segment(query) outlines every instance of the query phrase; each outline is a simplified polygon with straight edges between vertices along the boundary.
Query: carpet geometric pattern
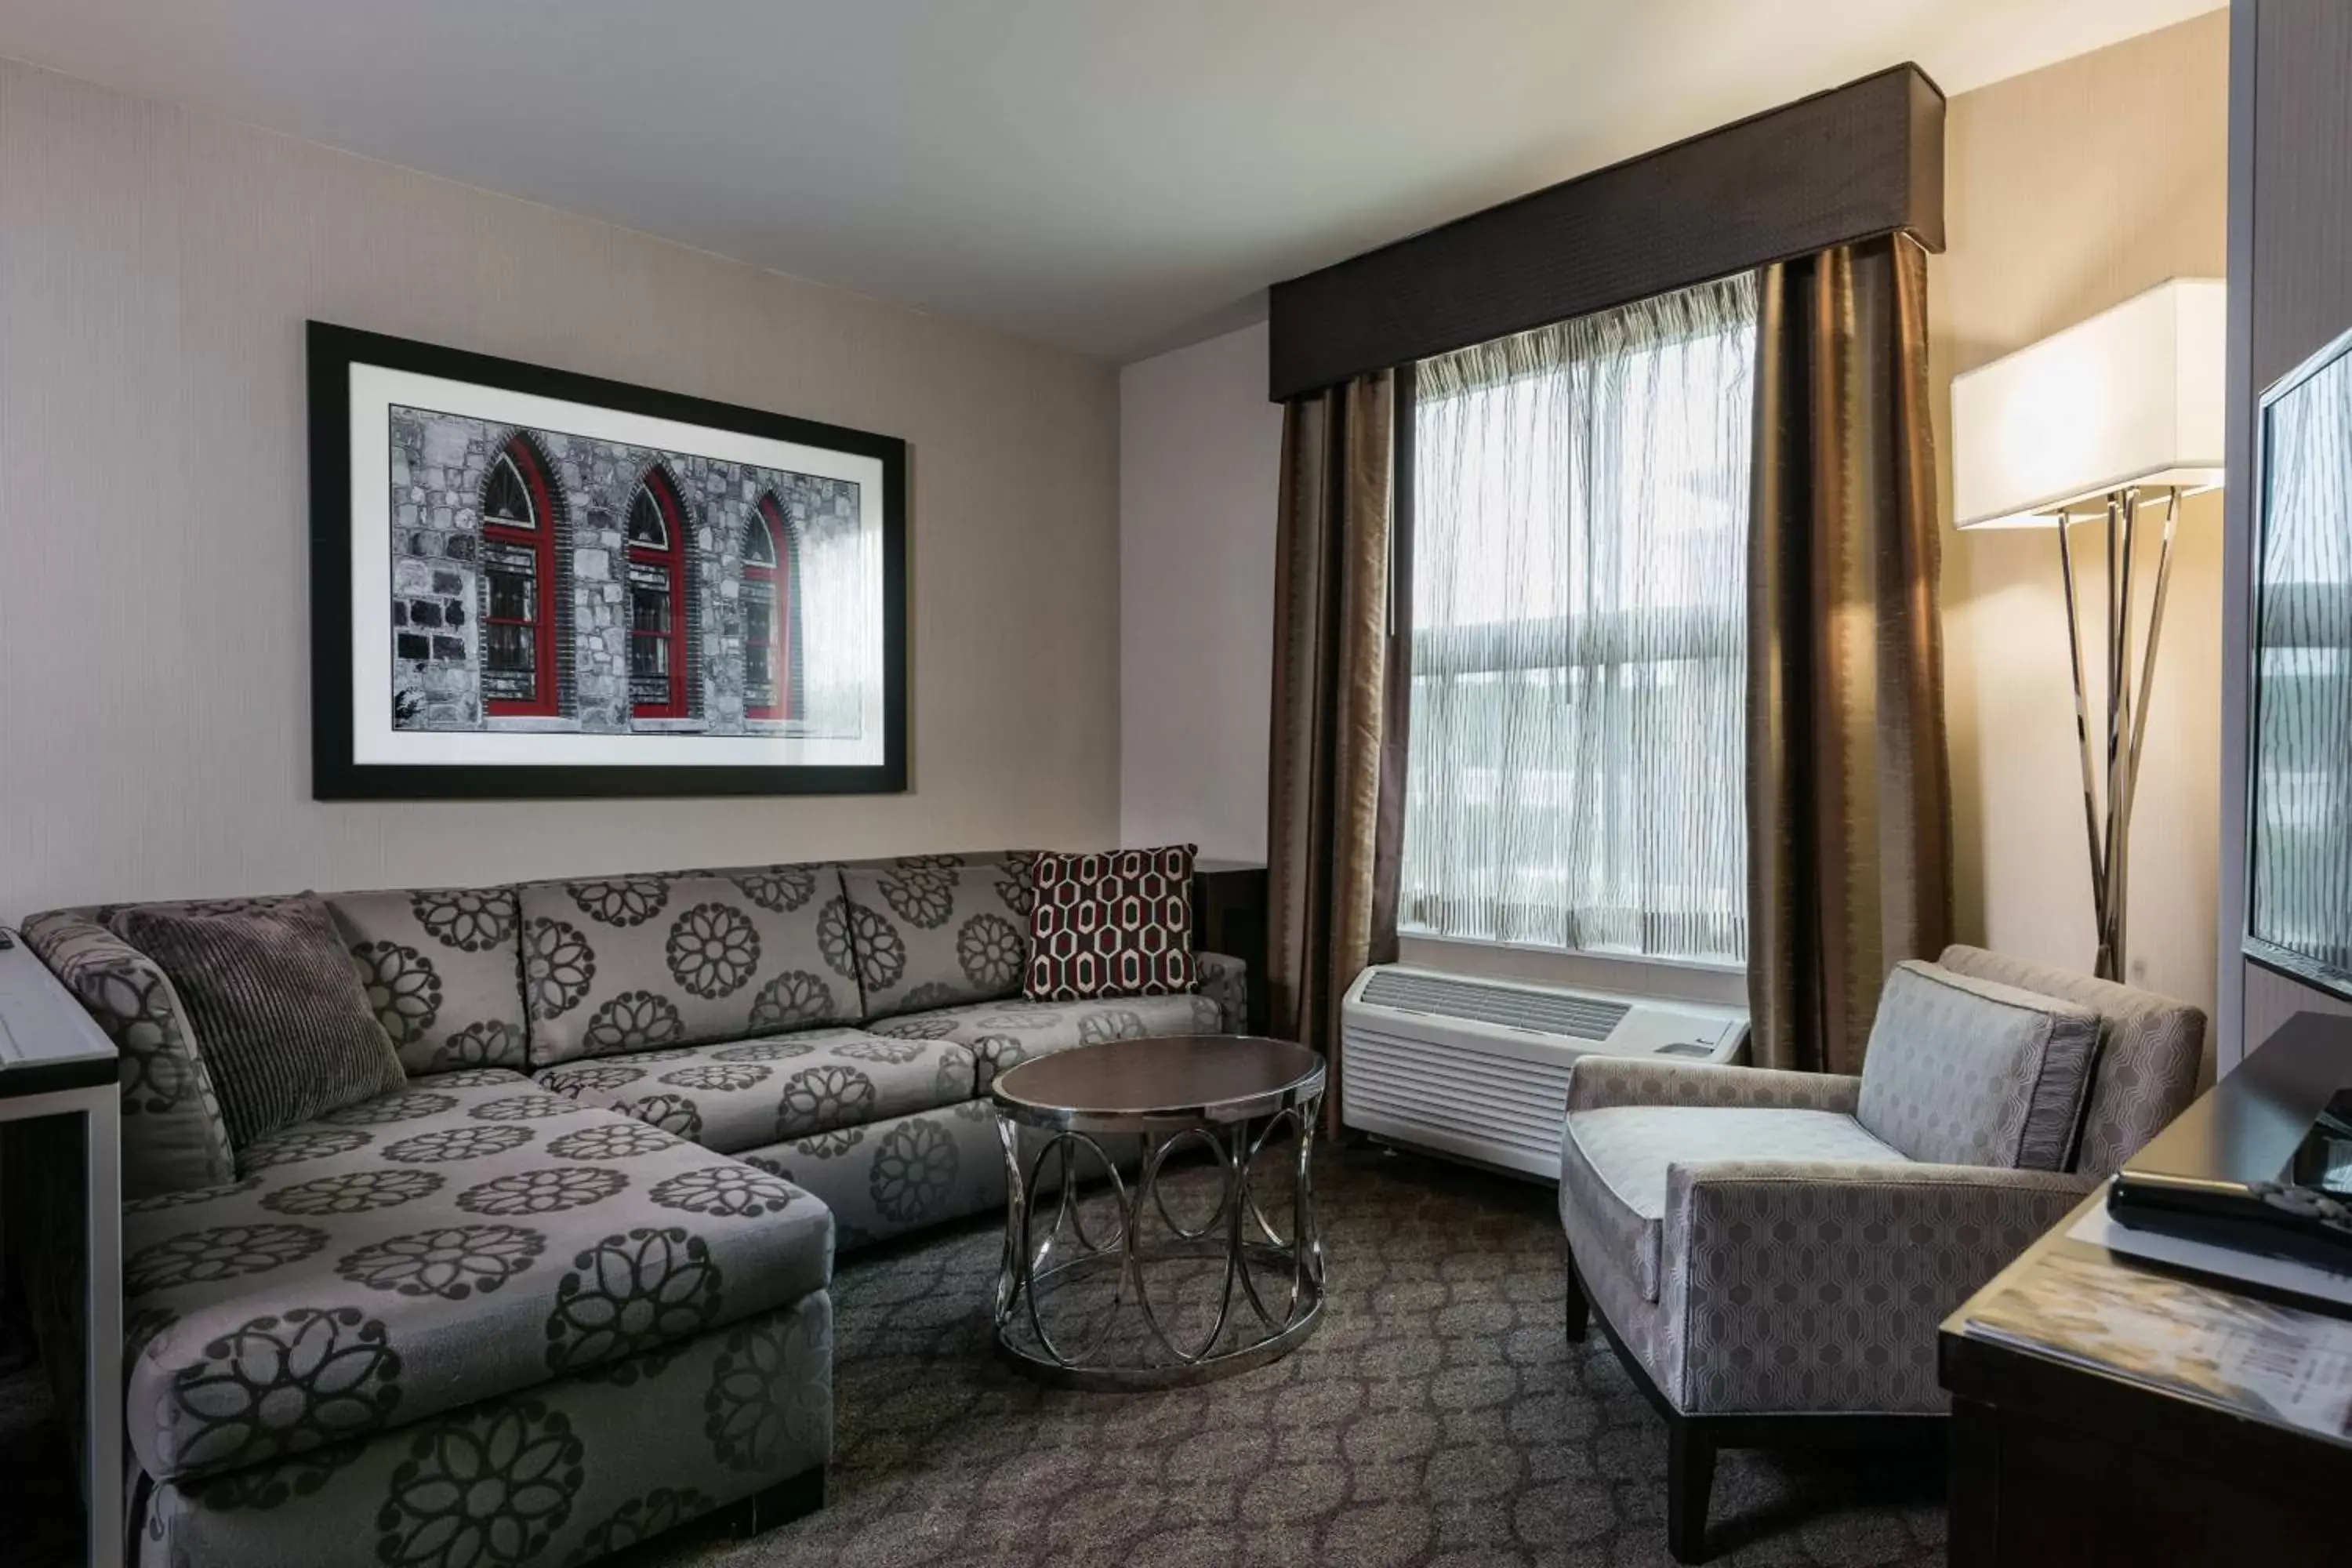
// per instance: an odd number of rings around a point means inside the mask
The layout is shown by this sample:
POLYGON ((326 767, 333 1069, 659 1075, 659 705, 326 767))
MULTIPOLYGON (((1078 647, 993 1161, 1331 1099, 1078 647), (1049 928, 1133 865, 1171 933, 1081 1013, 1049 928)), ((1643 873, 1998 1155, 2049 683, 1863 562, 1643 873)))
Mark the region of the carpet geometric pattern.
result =
MULTIPOLYGON (((835 1279, 837 1444, 823 1511, 750 1542, 656 1544, 632 1568, 1099 1563, 1139 1568, 1336 1563, 1375 1565, 1664 1564, 1664 1431, 1596 1331, 1582 1346, 1564 1342, 1561 1238, 1549 1190, 1408 1157, 1325 1148, 1317 1154, 1318 1195, 1330 1276, 1327 1314, 1312 1339, 1275 1365, 1194 1389, 1115 1394, 1052 1391, 1021 1379, 992 1356, 989 1315, 1002 1225, 982 1219, 844 1259, 835 1279)), ((1726 1568, 1938 1564, 1944 1560, 1941 1461, 1934 1457, 1727 1453, 1719 1461, 1709 1542, 1726 1568)))

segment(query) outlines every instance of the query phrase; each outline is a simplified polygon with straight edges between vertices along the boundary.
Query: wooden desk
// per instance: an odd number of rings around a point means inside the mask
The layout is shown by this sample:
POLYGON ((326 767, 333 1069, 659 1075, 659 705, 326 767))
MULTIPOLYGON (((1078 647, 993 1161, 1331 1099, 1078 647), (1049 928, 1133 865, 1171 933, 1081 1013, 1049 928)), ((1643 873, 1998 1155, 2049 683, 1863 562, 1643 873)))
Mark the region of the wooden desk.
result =
MULTIPOLYGON (((2352 1408, 2336 1400, 2328 1415, 2296 1415, 2285 1378, 2337 1358, 2352 1366, 2352 1318, 2294 1297, 2270 1295, 2144 1264, 2067 1234, 2106 1197, 2104 1187, 1946 1320, 1939 1341, 1942 1384, 1952 1395, 1948 1561, 1952 1568, 2096 1568, 2102 1564, 2322 1564, 2352 1561, 2344 1500, 2352 1495, 2352 1408)), ((2352 1025, 2307 1014, 2290 1024, 2160 1135, 2142 1158, 2174 1170, 2217 1152, 2277 1168, 2336 1082, 2352 1080, 2352 1025)))
MULTIPOLYGON (((0 930, 0 1123, 53 1117, 76 1127, 81 1156, 80 1182, 64 1179, 40 1184, 51 1192, 79 1191, 79 1213, 47 1217, 70 1239, 80 1230, 84 1300, 78 1356, 82 1375, 80 1453, 87 1514, 86 1560, 91 1568, 120 1568, 123 1551, 121 1215, 119 1164, 119 1065, 116 1050, 89 1016, 11 931, 0 930)), ((58 1355, 62 1347, 43 1344, 44 1358, 58 1355)), ((0 1563, 9 1552, 0 1542, 0 1563)))

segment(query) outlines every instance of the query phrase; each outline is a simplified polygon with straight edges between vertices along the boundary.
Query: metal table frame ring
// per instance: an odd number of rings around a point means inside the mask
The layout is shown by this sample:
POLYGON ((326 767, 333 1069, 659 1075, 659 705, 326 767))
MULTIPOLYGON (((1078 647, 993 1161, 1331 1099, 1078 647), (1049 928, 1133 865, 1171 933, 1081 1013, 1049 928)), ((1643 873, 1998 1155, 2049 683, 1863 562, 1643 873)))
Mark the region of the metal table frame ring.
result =
POLYGON ((1092 1390, 1156 1389, 1200 1384, 1268 1363, 1293 1350, 1313 1331, 1325 1304, 1325 1263, 1313 1203, 1310 1162, 1326 1078, 1320 1065, 1277 1091, 1185 1110, 1091 1111, 1058 1110, 993 1096, 1007 1173, 1006 1235, 994 1305, 996 1347, 1003 1357, 1031 1376, 1059 1386, 1092 1390), (1182 1258, 1223 1262, 1213 1324, 1196 1342, 1185 1344, 1164 1324, 1150 1293, 1145 1267, 1182 1258), (1047 1326, 1039 1300, 1059 1284, 1107 1273, 1116 1276, 1099 1327, 1086 1345, 1060 1344, 1047 1326), (1203 1152, 1218 1173, 1218 1202, 1208 1217, 1188 1227, 1171 1212, 1160 1181, 1172 1156, 1190 1148, 1203 1152), (1092 1233, 1077 1191, 1081 1155, 1089 1151, 1105 1174, 1116 1214, 1108 1234, 1092 1233), (1110 1361, 1104 1354, 1130 1300, 1146 1332, 1144 1362, 1110 1361), (1143 1149, 1131 1182, 1101 1140, 1140 1135, 1143 1149), (1279 1211, 1286 1199, 1290 1211, 1287 1237, 1267 1216, 1267 1200, 1279 1211), (1043 1146, 1024 1159, 1023 1130, 1046 1133, 1043 1146), (1155 1212, 1167 1237, 1146 1239, 1146 1218, 1155 1212), (1294 1146, 1286 1157, 1274 1141, 1286 1130, 1294 1146), (1219 1348, 1237 1325, 1240 1342, 1219 1348))

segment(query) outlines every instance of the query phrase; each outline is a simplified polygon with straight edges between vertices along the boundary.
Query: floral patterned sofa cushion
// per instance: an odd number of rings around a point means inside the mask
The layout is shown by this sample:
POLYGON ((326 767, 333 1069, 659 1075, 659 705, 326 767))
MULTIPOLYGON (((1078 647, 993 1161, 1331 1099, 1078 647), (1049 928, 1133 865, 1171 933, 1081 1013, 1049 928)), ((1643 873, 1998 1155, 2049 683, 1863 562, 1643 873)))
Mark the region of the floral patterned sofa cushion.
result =
POLYGON ((727 872, 685 872, 526 884, 519 890, 530 1063, 534 1067, 713 1041, 734 1041, 796 1027, 857 1021, 859 1002, 835 868, 818 865, 751 868, 727 872))
POLYGON ((541 1068, 535 1076, 541 1087, 581 1104, 604 1107, 676 1133, 718 1152, 732 1153, 970 1100, 975 1093, 976 1069, 973 1051, 952 1041, 883 1037, 849 1029, 828 1028, 772 1038, 663 1050, 541 1068))
POLYGON ((1017 995, 1030 952, 1030 855, 924 856, 842 868, 846 929, 867 1019, 1017 995))
POLYGON ((410 1076, 465 1068, 524 1066, 525 1022, 520 971, 519 922, 514 888, 404 889, 327 895, 327 902, 358 966, 378 1021, 390 1036, 410 1076))
POLYGON ((976 1059, 975 1094, 985 1093, 997 1073, 1024 1059, 1100 1040, 1217 1033, 1227 1026, 1217 998, 1192 994, 1069 1002, 1036 1002, 1019 997, 900 1016, 868 1026, 873 1033, 903 1038, 954 1041, 970 1048, 976 1059))
POLYGON ((160 1480, 218 1473, 311 1450, 631 1357, 794 1301, 828 1283, 833 1221, 824 1205, 791 1184, 629 1119, 575 1105, 502 1069, 446 1073, 257 1142, 242 1152, 239 1182, 130 1205, 124 1225, 128 1436, 143 1471, 160 1480))

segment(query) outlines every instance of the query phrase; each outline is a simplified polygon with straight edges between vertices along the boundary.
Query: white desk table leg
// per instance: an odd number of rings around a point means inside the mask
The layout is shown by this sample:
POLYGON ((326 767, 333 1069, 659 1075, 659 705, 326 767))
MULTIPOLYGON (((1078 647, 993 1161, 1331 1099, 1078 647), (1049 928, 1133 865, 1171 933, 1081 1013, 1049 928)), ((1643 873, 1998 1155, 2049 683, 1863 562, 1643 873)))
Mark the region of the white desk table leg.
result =
POLYGON ((88 1562, 91 1568, 121 1568, 125 1539, 123 1510, 121 1208, 119 1152, 119 1091, 110 1084, 89 1092, 85 1117, 87 1246, 86 1449, 89 1466, 88 1562))

